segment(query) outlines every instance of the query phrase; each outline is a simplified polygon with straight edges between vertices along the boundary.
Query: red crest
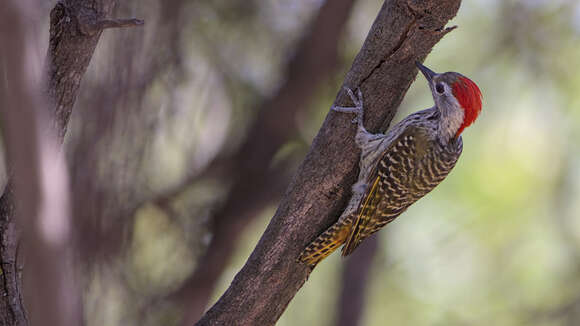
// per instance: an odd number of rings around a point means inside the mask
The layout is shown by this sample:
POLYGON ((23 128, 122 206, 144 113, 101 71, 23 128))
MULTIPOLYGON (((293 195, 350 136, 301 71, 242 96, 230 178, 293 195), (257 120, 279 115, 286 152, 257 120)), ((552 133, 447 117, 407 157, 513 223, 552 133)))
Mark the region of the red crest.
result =
POLYGON ((478 116, 482 108, 482 95, 480 90, 476 84, 468 78, 461 75, 452 86, 453 94, 460 104, 464 111, 464 119, 463 123, 458 130, 456 137, 457 137, 461 134, 463 130, 474 122, 478 116))

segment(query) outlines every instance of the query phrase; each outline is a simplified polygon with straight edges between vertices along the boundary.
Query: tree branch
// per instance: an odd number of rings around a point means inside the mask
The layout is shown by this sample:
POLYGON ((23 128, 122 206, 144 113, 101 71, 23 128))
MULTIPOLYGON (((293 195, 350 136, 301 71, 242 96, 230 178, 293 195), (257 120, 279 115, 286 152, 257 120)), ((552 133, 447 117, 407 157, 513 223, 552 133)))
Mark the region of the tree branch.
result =
POLYGON ((50 112, 61 143, 64 138, 72 110, 77 97, 80 84, 92 57, 103 28, 114 27, 120 27, 124 24, 140 25, 142 21, 135 19, 124 20, 112 20, 103 18, 109 15, 116 0, 100 0, 94 5, 90 5, 96 1, 82 0, 60 0, 50 12, 50 24, 49 45, 46 58, 47 92, 52 103, 50 112), (120 25, 112 26, 115 21, 120 25))
POLYGON ((79 24, 80 29, 82 33, 88 36, 93 36, 105 29, 110 28, 119 28, 140 26, 144 24, 144 20, 133 18, 128 19, 103 19, 94 21, 90 21, 79 24))
MULTIPOLYGON (((202 318, 196 325, 272 325, 278 320, 290 301, 306 280, 312 270, 295 261, 307 244, 337 219, 350 194, 350 187, 355 180, 359 153, 354 143, 355 129, 346 115, 329 112, 306 157, 296 174, 268 227, 247 262, 218 301, 202 318)), ((414 65, 414 60, 423 60, 434 45, 451 29, 442 29, 457 12, 461 0, 429 1, 391 0, 385 2, 349 72, 343 85, 353 88, 360 87, 365 97, 366 114, 365 124, 372 132, 388 125, 417 72, 414 65)), ((348 104, 345 92, 340 91, 335 102, 338 106, 348 104)))

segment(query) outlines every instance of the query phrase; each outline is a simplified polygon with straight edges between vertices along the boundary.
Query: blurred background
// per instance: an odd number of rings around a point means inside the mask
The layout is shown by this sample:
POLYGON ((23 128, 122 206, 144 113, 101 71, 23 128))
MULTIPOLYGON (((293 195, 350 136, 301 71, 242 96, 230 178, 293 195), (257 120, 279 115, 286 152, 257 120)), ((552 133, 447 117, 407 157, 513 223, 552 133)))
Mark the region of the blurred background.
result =
MULTIPOLYGON (((194 320, 221 295, 246 260, 269 221, 284 190, 322 122, 383 1, 374 0, 345 1, 333 7, 320 0, 295 1, 147 0, 121 3, 115 16, 144 18, 144 28, 105 31, 81 87, 65 143, 73 190, 75 223, 84 284, 86 325, 178 325, 184 318, 194 320)), ((463 135, 465 151, 453 172, 437 189, 415 205, 347 260, 336 254, 321 263, 291 303, 277 325, 489 325, 580 325, 580 38, 580 4, 573 0, 465 0, 452 24, 460 26, 436 45, 424 64, 436 71, 458 71, 476 81, 485 97, 482 115, 463 135)), ((393 123, 412 112, 432 106, 432 99, 425 81, 419 76, 406 96, 393 123)))

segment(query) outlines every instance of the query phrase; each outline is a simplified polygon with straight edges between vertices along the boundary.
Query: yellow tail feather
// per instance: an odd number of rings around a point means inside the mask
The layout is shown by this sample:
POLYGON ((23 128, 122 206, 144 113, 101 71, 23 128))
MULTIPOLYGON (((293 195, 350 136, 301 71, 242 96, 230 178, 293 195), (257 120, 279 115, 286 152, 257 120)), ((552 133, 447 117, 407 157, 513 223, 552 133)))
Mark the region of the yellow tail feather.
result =
POLYGON ((337 222, 319 236, 311 243, 306 248, 301 254, 298 260, 303 263, 313 268, 321 261, 328 256, 346 241, 347 236, 349 235, 351 224, 343 222, 337 222))
POLYGON ((353 225, 352 229, 348 237, 345 241, 345 245, 342 250, 342 256, 344 257, 349 255, 356 249, 363 239, 367 237, 370 234, 365 234, 367 226, 372 219, 372 217, 375 213, 378 203, 380 199, 377 195, 378 185, 380 181, 380 177, 377 176, 370 190, 365 199, 359 214, 353 225))

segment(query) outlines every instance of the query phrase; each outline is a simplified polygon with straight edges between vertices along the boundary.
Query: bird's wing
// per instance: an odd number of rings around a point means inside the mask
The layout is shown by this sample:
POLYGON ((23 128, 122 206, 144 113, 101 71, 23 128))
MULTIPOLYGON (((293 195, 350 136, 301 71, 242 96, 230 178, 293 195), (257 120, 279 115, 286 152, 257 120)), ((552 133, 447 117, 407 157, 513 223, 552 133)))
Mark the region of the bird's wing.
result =
POLYGON ((418 158, 425 154, 427 143, 427 137, 418 127, 408 126, 387 148, 371 173, 369 179, 370 186, 365 193, 357 211, 358 215, 354 222, 349 235, 342 250, 342 255, 346 256, 352 253, 363 240, 397 217, 409 206, 414 202, 409 192, 409 188, 412 178, 413 168, 418 158))

